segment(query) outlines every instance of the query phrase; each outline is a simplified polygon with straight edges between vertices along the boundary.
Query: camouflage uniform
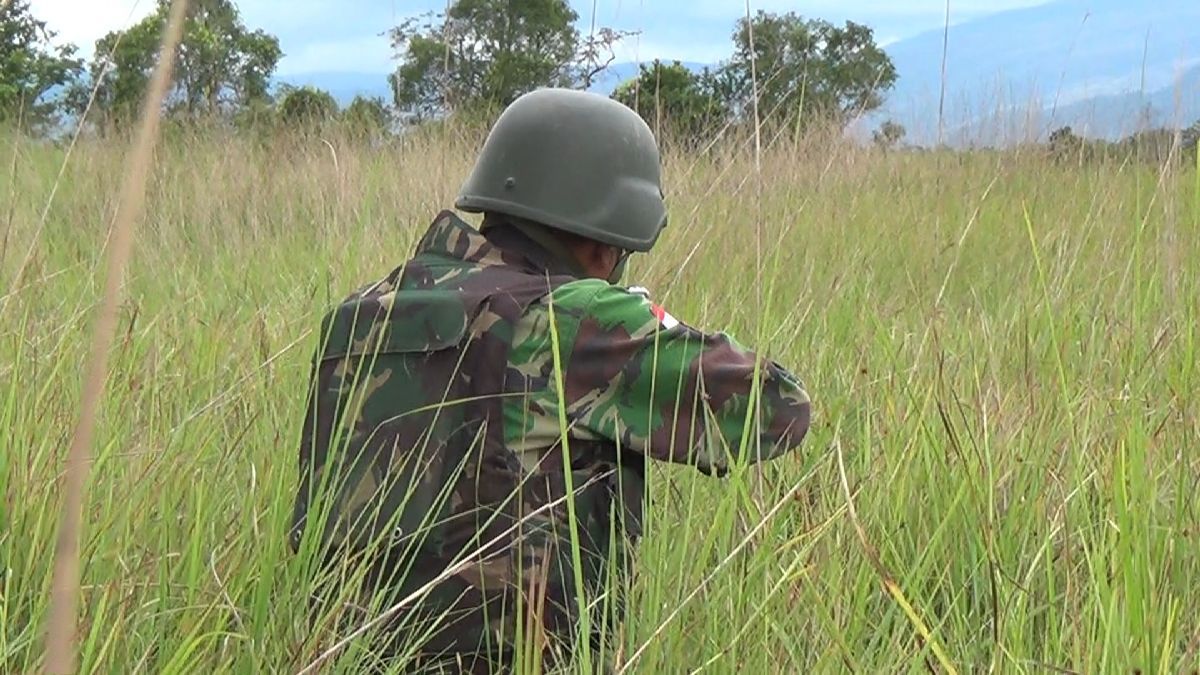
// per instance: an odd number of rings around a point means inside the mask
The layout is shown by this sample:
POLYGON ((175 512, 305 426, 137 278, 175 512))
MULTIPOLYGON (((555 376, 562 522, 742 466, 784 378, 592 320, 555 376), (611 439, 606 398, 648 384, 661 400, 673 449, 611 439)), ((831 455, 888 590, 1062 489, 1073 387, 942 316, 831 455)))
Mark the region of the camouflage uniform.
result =
POLYGON ((774 362, 759 362, 760 387, 753 386, 757 358, 723 334, 706 334, 673 320, 647 298, 601 280, 579 278, 517 230, 501 225, 479 232, 449 212, 443 212, 420 241, 414 258, 382 280, 358 290, 325 318, 301 446, 301 483, 294 514, 293 545, 299 547, 303 531, 313 528, 332 561, 358 560, 369 570, 359 588, 386 600, 375 612, 421 588, 453 565, 461 568, 400 615, 392 630, 427 653, 494 654, 503 661, 518 632, 532 627, 525 606, 545 635, 569 637, 578 617, 576 563, 589 602, 624 577, 628 549, 640 532, 645 458, 690 464, 707 473, 723 474, 743 446, 751 461, 771 458, 799 445, 808 427, 810 402, 800 382, 774 362), (435 634, 412 637, 418 619, 440 620, 435 634), (568 481, 575 494, 573 529, 568 516, 568 481), (755 394, 760 400, 758 420, 747 421, 755 394))

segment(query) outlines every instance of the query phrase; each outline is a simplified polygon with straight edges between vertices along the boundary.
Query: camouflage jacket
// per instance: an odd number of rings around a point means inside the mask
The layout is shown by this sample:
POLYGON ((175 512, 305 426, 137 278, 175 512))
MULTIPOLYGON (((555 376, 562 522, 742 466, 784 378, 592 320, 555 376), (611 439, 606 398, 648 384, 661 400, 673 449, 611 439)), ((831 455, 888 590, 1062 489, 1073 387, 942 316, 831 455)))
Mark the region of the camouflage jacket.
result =
POLYGON ((430 640, 437 649, 471 650, 483 639, 512 640, 514 590, 522 602, 537 601, 545 629, 562 633, 574 622, 578 578, 589 594, 605 586, 607 570, 626 564, 627 539, 639 534, 645 458, 689 464, 709 473, 723 473, 740 455, 750 461, 768 459, 798 446, 808 427, 809 400, 799 381, 772 361, 761 361, 724 334, 706 334, 676 321, 643 296, 600 280, 574 278, 527 240, 502 245, 444 211, 420 241, 414 258, 382 279, 355 292, 324 318, 322 344, 317 350, 300 455, 301 483, 294 511, 293 547, 306 529, 317 529, 320 542, 342 560, 370 551, 372 588, 390 587, 402 598, 453 566, 458 571, 419 603, 426 617, 441 617, 446 637, 430 640))

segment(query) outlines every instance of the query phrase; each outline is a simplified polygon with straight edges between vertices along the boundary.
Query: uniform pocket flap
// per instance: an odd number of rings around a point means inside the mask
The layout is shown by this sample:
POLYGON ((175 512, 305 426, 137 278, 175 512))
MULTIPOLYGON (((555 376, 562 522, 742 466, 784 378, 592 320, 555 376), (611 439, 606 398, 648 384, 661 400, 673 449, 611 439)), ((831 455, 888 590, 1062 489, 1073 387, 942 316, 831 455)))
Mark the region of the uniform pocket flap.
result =
POLYGON ((462 294, 454 291, 426 290, 404 290, 356 299, 342 304, 327 317, 323 329, 327 339, 322 360, 393 353, 412 353, 433 352, 459 345, 462 341, 470 321, 477 308, 466 308, 462 294))

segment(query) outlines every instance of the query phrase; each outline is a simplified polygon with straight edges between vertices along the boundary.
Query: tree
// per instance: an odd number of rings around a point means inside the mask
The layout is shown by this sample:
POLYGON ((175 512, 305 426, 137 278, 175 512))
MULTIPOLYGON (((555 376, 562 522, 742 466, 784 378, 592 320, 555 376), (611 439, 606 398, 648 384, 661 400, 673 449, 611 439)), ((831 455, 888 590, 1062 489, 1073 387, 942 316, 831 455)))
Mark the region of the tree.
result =
POLYGON ((278 116, 283 123, 293 127, 310 127, 333 120, 338 114, 339 110, 337 102, 330 93, 318 88, 307 86, 297 88, 286 86, 282 87, 278 116))
MULTIPOLYGON (((261 30, 249 31, 232 0, 191 0, 189 7, 167 107, 172 111, 190 116, 225 115, 252 104, 268 101, 270 79, 282 54, 277 38, 261 30)), ((146 89, 157 55, 170 4, 170 0, 157 0, 156 11, 126 31, 112 32, 97 41, 94 57, 89 68, 92 83, 97 86, 96 106, 118 120, 135 111, 146 89)))
POLYGON ((1200 119, 1181 132, 1181 150, 1186 158, 1194 161, 1200 146, 1200 119))
POLYGON ((1065 126, 1055 129, 1049 136, 1049 143, 1052 149, 1057 150, 1072 150, 1077 148, 1081 143, 1082 139, 1078 137, 1070 126, 1065 126))
POLYGON ((73 57, 76 49, 73 45, 54 46, 50 43, 57 34, 47 29, 46 24, 33 17, 28 0, 0 0, 0 122, 18 122, 30 129, 53 123, 64 108, 64 96, 47 97, 54 92, 70 84, 82 71, 82 62, 73 57))
POLYGON ((406 21, 389 32, 400 65, 390 77, 396 108, 427 118, 455 110, 500 108, 537 87, 587 85, 612 61, 610 48, 626 34, 603 28, 582 42, 574 23, 579 17, 566 0, 456 0, 444 15, 431 15, 406 21), (611 55, 606 59, 601 55, 606 48, 611 55))
POLYGON ((1078 136, 1070 126, 1063 126, 1052 131, 1048 138, 1048 148, 1051 158, 1059 162, 1068 161, 1079 161, 1086 154, 1090 155, 1091 151, 1085 152, 1087 148, 1092 147, 1082 137, 1078 136))
POLYGON ((753 93, 757 88, 759 116, 767 123, 786 124, 803 123, 810 119, 829 119, 844 125, 855 115, 874 110, 882 104, 884 93, 891 89, 897 78, 897 72, 889 56, 875 43, 873 29, 850 21, 839 27, 822 20, 807 20, 794 13, 778 14, 759 11, 752 20, 740 19, 734 33, 735 53, 726 67, 735 83, 736 107, 744 117, 752 114, 753 93))
POLYGON ((1116 151, 1123 158, 1160 165, 1170 160, 1176 153, 1176 131, 1169 128, 1158 127, 1144 129, 1120 140, 1117 144, 1116 151))
POLYGON ((700 142, 727 118, 728 110, 715 90, 711 72, 707 70, 696 74, 676 60, 668 65, 656 59, 652 64, 641 64, 638 76, 623 83, 616 88, 612 97, 634 110, 661 136, 666 136, 693 146, 700 142))
POLYGON ((387 132, 391 125, 391 116, 384 101, 378 97, 370 97, 356 96, 343 113, 342 117, 350 132, 355 135, 368 137, 377 136, 387 132))
POLYGON ((879 147, 885 149, 889 149, 893 148, 901 142, 906 135, 906 130, 904 126, 892 120, 886 120, 881 125, 879 129, 873 132, 873 141, 879 147))

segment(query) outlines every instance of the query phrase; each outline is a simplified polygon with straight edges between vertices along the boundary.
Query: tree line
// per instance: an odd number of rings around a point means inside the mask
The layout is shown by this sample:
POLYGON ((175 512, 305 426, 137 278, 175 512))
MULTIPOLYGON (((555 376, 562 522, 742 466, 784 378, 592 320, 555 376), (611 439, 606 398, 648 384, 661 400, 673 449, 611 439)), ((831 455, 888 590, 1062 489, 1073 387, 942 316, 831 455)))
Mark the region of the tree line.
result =
MULTIPOLYGON (((749 123, 766 124, 773 130, 800 128, 818 121, 845 124, 851 117, 877 109, 898 77, 890 57, 876 44, 872 28, 849 21, 842 26, 792 13, 761 12, 738 20, 732 33, 732 54, 722 63, 693 70, 676 61, 642 64, 636 76, 616 87, 613 97, 634 109, 661 132, 686 139, 702 139, 716 127, 749 123)), ((628 35, 607 29, 584 35, 574 26, 579 18, 564 0, 531 0, 520 3, 502 0, 459 0, 445 13, 410 20, 389 32, 401 65, 391 77, 396 104, 426 119, 439 117, 450 111, 493 113, 527 91, 546 85, 588 87, 613 62, 613 45, 628 35)))
MULTIPOLYGON (((277 36, 246 26, 234 0, 191 0, 165 115, 184 122, 217 120, 256 127, 279 123, 288 126, 338 120, 365 130, 386 130, 398 124, 436 121, 452 115, 486 119, 524 93, 546 85, 589 89, 612 67, 617 46, 633 34, 608 28, 580 30, 580 17, 565 0, 455 0, 446 11, 409 19, 387 31, 398 65, 387 79, 393 100, 359 97, 343 110, 329 93, 312 87, 271 86, 283 53, 277 36)), ((876 109, 896 80, 896 69, 869 27, 849 21, 842 26, 796 14, 761 12, 734 25, 730 57, 720 63, 694 71, 677 62, 642 64, 634 77, 617 85, 611 96, 637 111, 662 134, 686 140, 706 139, 714 128, 756 123, 774 133, 806 127, 816 121, 844 123, 855 115, 876 109)), ((37 133, 83 119, 97 129, 121 128, 133 117, 148 84, 170 2, 156 0, 153 12, 133 26, 100 37, 86 62, 76 46, 56 44, 54 31, 34 16, 28 0, 11 0, 0 9, 0 121, 37 133)))
POLYGON ((1117 162, 1146 162, 1159 165, 1172 161, 1181 161, 1195 165, 1200 147, 1200 120, 1190 126, 1177 131, 1169 128, 1149 128, 1134 132, 1116 141, 1081 136, 1070 126, 1059 127, 1049 134, 1047 146, 1049 153, 1055 160, 1066 163, 1117 162))
MULTIPOLYGON (((401 125, 435 122, 453 115, 485 123, 521 94, 546 85, 589 89, 609 73, 619 44, 634 34, 603 27, 580 29, 580 18, 565 0, 455 0, 446 11, 408 19, 387 31, 398 65, 387 78, 392 100, 359 96, 343 109, 330 93, 311 87, 271 86, 283 53, 277 36, 246 26, 234 0, 191 0, 174 80, 163 113, 179 123, 218 121, 253 130, 307 128, 335 121, 356 134, 388 134, 401 125)), ((635 110, 664 138, 696 146, 708 143, 724 129, 750 126, 772 138, 817 124, 845 125, 858 115, 876 110, 897 80, 897 70, 869 27, 849 21, 840 25, 795 14, 760 12, 733 25, 730 55, 719 63, 693 69, 677 61, 646 63, 611 92, 613 97, 635 110)), ((54 31, 33 14, 29 0, 12 0, 0 6, 0 124, 42 134, 85 118, 95 130, 120 128, 131 120, 147 87, 170 1, 156 0, 152 13, 128 29, 111 32, 97 40, 90 59, 83 60, 76 45, 56 43, 54 31)), ((1200 137, 1200 121, 1185 130, 1147 129, 1116 142, 1082 138, 1067 126, 1051 132, 1046 146, 1052 156, 1065 161, 1134 158, 1160 162, 1174 156, 1194 160, 1200 137)), ((872 133, 876 146, 897 147, 906 135, 903 126, 888 120, 872 133)))
MULTIPOLYGON (((74 44, 55 44, 56 33, 32 13, 29 0, 13 0, 0 7, 0 123, 41 134, 82 119, 98 130, 121 128, 133 119, 148 87, 171 0, 156 0, 152 13, 126 30, 112 31, 96 41, 91 59, 85 62, 74 44)), ((272 79, 283 54, 278 38, 263 30, 247 28, 233 0, 191 0, 170 89, 164 103, 164 114, 177 122, 223 121, 258 127, 269 121, 296 125, 335 119, 344 120, 351 128, 384 129, 390 122, 391 111, 381 98, 358 97, 343 111, 329 93, 309 87, 272 86, 272 79)))

